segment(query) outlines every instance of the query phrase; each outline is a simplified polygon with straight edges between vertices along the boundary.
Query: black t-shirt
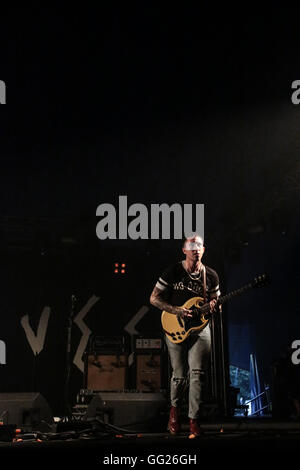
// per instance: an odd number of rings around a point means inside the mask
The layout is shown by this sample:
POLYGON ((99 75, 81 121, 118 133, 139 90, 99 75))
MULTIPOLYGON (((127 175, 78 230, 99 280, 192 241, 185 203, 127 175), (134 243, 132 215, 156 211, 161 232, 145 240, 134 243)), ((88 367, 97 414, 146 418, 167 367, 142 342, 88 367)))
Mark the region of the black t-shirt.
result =
MULTIPOLYGON (((203 277, 203 269, 200 275, 191 275, 184 269, 182 260, 168 267, 159 278, 156 284, 157 287, 164 292, 165 299, 172 305, 181 306, 189 299, 196 296, 204 298, 203 277)), ((206 275, 206 301, 208 301, 220 294, 219 285, 219 278, 217 273, 211 268, 205 265, 206 275)))

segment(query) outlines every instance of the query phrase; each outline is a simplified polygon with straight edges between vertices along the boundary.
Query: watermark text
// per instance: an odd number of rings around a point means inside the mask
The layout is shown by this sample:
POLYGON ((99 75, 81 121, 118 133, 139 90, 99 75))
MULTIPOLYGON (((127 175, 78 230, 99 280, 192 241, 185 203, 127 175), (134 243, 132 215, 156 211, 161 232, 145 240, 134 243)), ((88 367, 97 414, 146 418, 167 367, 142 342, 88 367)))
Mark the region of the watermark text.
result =
POLYGON ((6 104, 6 85, 4 81, 2 80, 0 80, 0 104, 6 104))
POLYGON ((294 90, 291 96, 291 100, 294 105, 299 105, 300 103, 300 80, 294 80, 292 83, 291 88, 294 90))
POLYGON ((291 356, 291 360, 294 365, 296 365, 300 364, 300 340, 294 340, 291 346, 291 348, 295 350, 292 354, 291 356))
POLYGON ((183 204, 176 203, 169 205, 165 203, 157 204, 150 204, 150 208, 141 203, 134 203, 128 207, 127 196, 123 195, 119 197, 119 203, 117 208, 113 205, 109 203, 100 204, 97 208, 96 215, 101 218, 96 227, 96 235, 100 240, 111 239, 118 239, 122 240, 130 238, 134 240, 141 239, 150 239, 154 240, 163 239, 181 239, 195 232, 204 239, 204 204, 183 204))

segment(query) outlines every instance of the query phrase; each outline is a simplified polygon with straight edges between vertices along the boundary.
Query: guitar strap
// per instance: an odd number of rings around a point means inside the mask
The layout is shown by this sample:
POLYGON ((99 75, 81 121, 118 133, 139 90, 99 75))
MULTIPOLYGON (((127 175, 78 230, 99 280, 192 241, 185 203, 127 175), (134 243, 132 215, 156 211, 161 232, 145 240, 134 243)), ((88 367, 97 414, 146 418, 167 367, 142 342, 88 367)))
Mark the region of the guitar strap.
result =
POLYGON ((203 274, 203 295, 204 303, 206 303, 206 293, 207 295, 206 288, 206 269, 204 265, 203 266, 203 270, 202 268, 203 274))

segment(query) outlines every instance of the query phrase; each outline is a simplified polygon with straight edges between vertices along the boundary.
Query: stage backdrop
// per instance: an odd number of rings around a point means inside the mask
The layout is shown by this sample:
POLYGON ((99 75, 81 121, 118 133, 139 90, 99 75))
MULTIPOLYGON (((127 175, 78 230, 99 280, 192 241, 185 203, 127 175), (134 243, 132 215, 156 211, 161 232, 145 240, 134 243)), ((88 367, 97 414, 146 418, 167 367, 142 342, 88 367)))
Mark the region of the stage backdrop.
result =
MULTIPOLYGON (((6 250, 2 253, 1 274, 2 284, 0 334, 0 392, 39 392, 47 399, 55 416, 64 413, 67 360, 67 329, 69 316, 73 313, 70 350, 70 362, 69 403, 74 404, 78 392, 83 386, 84 365, 83 355, 91 335, 108 336, 124 335, 129 346, 134 333, 148 336, 161 334, 160 312, 149 304, 149 297, 157 278, 166 266, 181 258, 178 243, 165 245, 134 242, 121 246, 108 242, 103 249, 96 245, 73 245, 59 244, 42 250, 40 246, 6 250), (126 264, 124 275, 114 273, 114 262, 126 264), (72 313, 72 295, 76 298, 72 313)), ((299 321, 296 309, 298 289, 294 263, 297 253, 297 224, 284 233, 269 230, 250 236, 244 246, 237 247, 236 257, 232 259, 231 254, 225 250, 223 257, 210 258, 209 249, 204 261, 220 273, 222 294, 245 284, 262 271, 270 274, 271 282, 269 287, 247 293, 224 306, 224 315, 228 328, 229 363, 244 370, 248 367, 250 354, 256 355, 262 382, 269 383, 270 365, 291 341, 299 338, 299 321)))
POLYGON ((171 257, 167 253, 154 263, 155 269, 150 264, 151 254, 144 246, 142 250, 113 248, 105 254, 96 248, 56 246, 46 250, 34 249, 5 251, 2 256, 1 272, 2 288, 0 331, 0 392, 25 392, 38 391, 47 399, 55 415, 64 413, 64 396, 67 366, 68 321, 71 314, 72 318, 70 353, 70 364, 69 401, 73 405, 77 394, 84 384, 84 352, 92 335, 105 336, 124 336, 130 354, 133 335, 161 335, 159 311, 149 305, 149 298, 157 277, 163 268, 169 264, 171 257), (114 273, 114 262, 125 263, 125 274, 114 273), (72 295, 75 300, 72 311, 72 295))

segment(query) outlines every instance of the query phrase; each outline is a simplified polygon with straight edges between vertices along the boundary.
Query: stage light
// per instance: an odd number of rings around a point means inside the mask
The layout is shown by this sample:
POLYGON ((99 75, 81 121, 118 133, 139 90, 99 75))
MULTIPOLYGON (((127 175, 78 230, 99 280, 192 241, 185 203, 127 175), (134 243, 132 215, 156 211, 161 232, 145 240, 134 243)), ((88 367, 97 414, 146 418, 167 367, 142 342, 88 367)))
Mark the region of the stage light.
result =
POLYGON ((125 274, 126 272, 126 263, 122 263, 116 262, 114 264, 114 273, 117 274, 125 274))

